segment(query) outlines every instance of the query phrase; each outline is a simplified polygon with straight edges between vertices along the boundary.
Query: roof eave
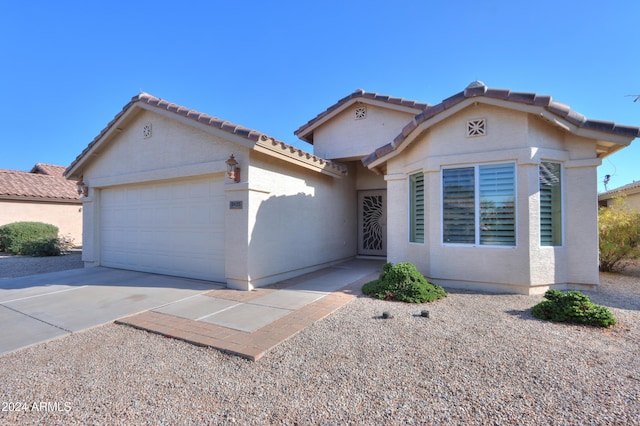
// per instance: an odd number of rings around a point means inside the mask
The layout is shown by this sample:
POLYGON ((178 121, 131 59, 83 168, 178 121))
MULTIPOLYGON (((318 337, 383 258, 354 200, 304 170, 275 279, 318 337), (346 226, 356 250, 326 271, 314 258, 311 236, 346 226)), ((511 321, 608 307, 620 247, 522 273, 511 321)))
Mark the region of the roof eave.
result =
POLYGON ((0 201, 20 201, 50 203, 67 204, 71 204, 82 205, 82 200, 78 199, 60 198, 50 197, 22 196, 14 195, 8 195, 0 194, 0 201))
MULTIPOLYGON (((313 132, 319 127, 326 123, 345 110, 354 105, 359 103, 377 106, 396 111, 405 112, 411 114, 415 114, 421 111, 426 104, 422 104, 415 102, 416 106, 410 106, 405 103, 401 103, 389 102, 370 97, 373 94, 368 92, 355 92, 348 96, 346 100, 341 100, 325 111, 318 115, 318 116, 294 131, 294 135, 306 142, 313 144, 313 132)), ((383 98, 390 98, 385 96, 383 98)))
POLYGON ((345 166, 321 158, 269 137, 263 135, 253 147, 255 151, 264 153, 281 159, 292 164, 306 168, 332 177, 341 178, 347 175, 347 170, 345 166))
POLYGON ((399 154, 425 131, 431 127, 470 106, 480 103, 523 112, 539 116, 558 128, 576 135, 597 141, 597 154, 598 158, 604 158, 629 145, 639 135, 634 135, 628 126, 619 126, 626 131, 618 133, 610 132, 588 127, 582 127, 568 120, 553 113, 542 106, 519 103, 485 96, 463 97, 465 92, 461 92, 432 107, 433 112, 426 111, 417 115, 407 124, 403 130, 391 143, 379 148, 362 160, 363 165, 371 169, 378 168, 387 161, 399 154), (428 118, 421 120, 419 116, 429 113, 428 118))

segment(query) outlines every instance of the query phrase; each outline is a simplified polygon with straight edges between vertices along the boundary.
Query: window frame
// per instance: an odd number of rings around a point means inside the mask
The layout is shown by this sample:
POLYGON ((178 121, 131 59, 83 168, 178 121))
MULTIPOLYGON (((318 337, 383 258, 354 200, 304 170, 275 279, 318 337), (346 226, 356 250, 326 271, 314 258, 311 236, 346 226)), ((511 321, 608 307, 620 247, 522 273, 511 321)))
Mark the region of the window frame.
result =
POLYGON ((519 233, 518 224, 518 181, 517 177, 518 173, 517 161, 500 161, 498 162, 493 162, 452 165, 442 166, 440 176, 440 198, 441 206, 440 211, 441 215, 440 219, 441 233, 440 241, 442 246, 453 247, 468 247, 513 249, 518 247, 518 237, 519 233), (501 165, 513 165, 513 221, 514 245, 494 244, 481 244, 481 238, 480 222, 481 212, 480 181, 480 167, 485 166, 497 166, 501 165), (445 241, 445 206, 444 171, 452 169, 467 169, 473 168, 473 176, 474 182, 473 193, 474 215, 474 243, 469 243, 449 242, 445 241))
POLYGON ((565 243, 565 189, 564 191, 565 183, 564 184, 565 178, 564 163, 556 160, 549 160, 543 159, 538 165, 538 209, 539 219, 538 223, 539 229, 539 236, 538 243, 540 247, 557 248, 564 247, 565 243), (560 212, 559 222, 560 230, 559 234, 560 244, 543 244, 542 237, 543 239, 542 226, 542 195, 540 186, 541 168, 543 163, 549 163, 558 165, 559 176, 560 184, 559 188, 560 212))
POLYGON ((415 172, 408 175, 408 188, 409 192, 408 197, 408 202, 409 206, 408 213, 408 242, 414 244, 424 244, 425 242, 426 227, 427 223, 426 218, 426 198, 425 177, 425 173, 421 171, 415 172), (415 179, 418 175, 422 176, 422 239, 420 242, 416 237, 416 225, 418 221, 415 209, 417 205, 415 198, 415 179))

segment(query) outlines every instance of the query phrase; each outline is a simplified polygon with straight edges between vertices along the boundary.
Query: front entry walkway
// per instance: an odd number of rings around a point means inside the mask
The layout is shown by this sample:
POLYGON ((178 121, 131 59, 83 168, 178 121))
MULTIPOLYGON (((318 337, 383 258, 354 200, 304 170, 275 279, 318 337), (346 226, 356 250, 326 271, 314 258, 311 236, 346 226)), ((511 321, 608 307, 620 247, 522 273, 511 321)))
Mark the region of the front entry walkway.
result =
POLYGON ((359 294, 361 285, 378 277, 383 261, 363 260, 352 260, 340 264, 252 291, 243 291, 227 289, 216 289, 139 314, 117 320, 116 322, 202 346, 208 346, 255 361, 259 359, 270 349, 346 304, 359 294))

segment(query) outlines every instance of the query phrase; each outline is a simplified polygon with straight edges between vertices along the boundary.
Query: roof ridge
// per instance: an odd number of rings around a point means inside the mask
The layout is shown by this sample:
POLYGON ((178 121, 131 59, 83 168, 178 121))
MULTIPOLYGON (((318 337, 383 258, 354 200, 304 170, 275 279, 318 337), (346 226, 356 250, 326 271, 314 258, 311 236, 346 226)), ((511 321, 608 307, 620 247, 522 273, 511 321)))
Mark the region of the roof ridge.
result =
POLYGON ((412 108, 419 110, 423 110, 429 107, 428 103, 380 94, 376 92, 368 92, 363 89, 356 89, 354 92, 340 99, 334 104, 330 106, 325 110, 294 131, 294 135, 301 137, 300 134, 311 127, 320 120, 339 108, 346 103, 353 99, 360 98, 365 98, 381 102, 412 108))
MULTIPOLYGON (((306 156, 307 152, 292 145, 286 143, 266 134, 220 118, 173 103, 145 92, 140 92, 131 99, 122 109, 77 157, 64 172, 65 177, 69 172, 80 160, 109 130, 135 103, 140 102, 147 104, 156 108, 168 111, 184 117, 199 123, 213 127, 238 136, 256 143, 262 140, 274 140, 284 148, 281 149, 293 152, 299 151, 301 157, 306 156)), ((329 160, 322 159, 329 167, 342 173, 346 173, 346 168, 329 160)))
POLYGON ((640 138, 640 127, 624 125, 600 120, 590 119, 571 109, 569 105, 553 100, 550 95, 541 95, 531 92, 519 92, 508 89, 500 89, 490 88, 480 81, 474 81, 462 91, 455 94, 434 105, 430 105, 414 117, 391 142, 375 151, 362 159, 362 163, 366 166, 395 150, 405 142, 410 133, 423 123, 449 109, 471 98, 479 98, 483 97, 542 108, 550 113, 559 117, 578 127, 628 137, 640 138))

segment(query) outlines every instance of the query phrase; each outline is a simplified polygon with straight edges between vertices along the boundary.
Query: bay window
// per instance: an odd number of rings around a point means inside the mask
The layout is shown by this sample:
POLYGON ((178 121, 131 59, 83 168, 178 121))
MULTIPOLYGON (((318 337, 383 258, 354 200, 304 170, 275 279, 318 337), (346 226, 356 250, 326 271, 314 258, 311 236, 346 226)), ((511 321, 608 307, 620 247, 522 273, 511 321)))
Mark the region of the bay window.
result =
POLYGON ((443 210, 443 244, 453 244, 504 246, 516 246, 515 205, 515 163, 500 163, 454 168, 446 168, 442 170, 443 210))
POLYGON ((425 217, 425 202, 424 179, 424 173, 416 173, 409 176, 410 188, 410 224, 409 226, 410 242, 424 243, 425 217))
POLYGON ((539 169, 540 212, 540 244, 543 246, 562 246, 562 187, 561 166, 559 163, 547 162, 541 162, 539 169))

